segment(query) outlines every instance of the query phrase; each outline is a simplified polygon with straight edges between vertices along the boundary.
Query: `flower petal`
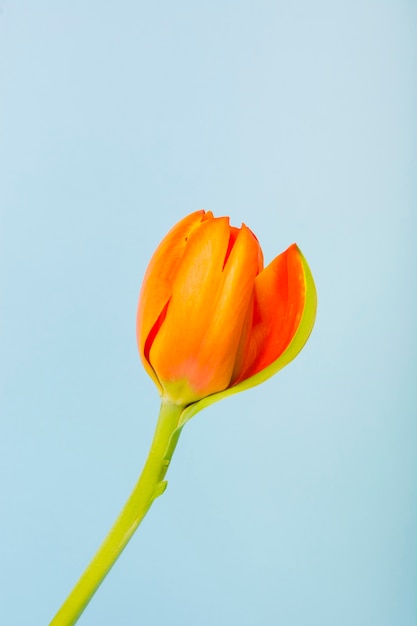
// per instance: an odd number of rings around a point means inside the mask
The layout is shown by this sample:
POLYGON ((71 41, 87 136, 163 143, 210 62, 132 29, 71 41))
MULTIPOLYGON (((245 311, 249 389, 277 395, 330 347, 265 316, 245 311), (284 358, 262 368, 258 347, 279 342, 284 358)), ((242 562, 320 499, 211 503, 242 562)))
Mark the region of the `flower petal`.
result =
POLYGON ((316 316, 317 302, 317 295, 313 277, 307 263, 300 250, 295 246, 302 271, 304 286, 304 305, 299 323, 294 333, 290 342, 278 358, 269 365, 249 378, 218 393, 213 394, 185 408, 181 416, 179 423, 179 427, 183 425, 192 417, 201 410, 214 403, 229 396, 257 385, 265 381, 272 376, 289 363, 297 356, 305 344, 312 330, 316 316))
POLYGON ((259 271, 260 249, 258 242, 246 226, 242 225, 226 263, 222 277, 221 291, 213 313, 210 325, 207 329, 201 348, 201 360, 205 365, 212 378, 212 392, 230 385, 236 361, 239 356, 239 348, 248 310, 252 301, 255 279, 259 271))
POLYGON ((237 233, 229 227, 228 218, 217 218, 202 224, 192 235, 175 278, 166 317, 157 334, 150 352, 150 360, 168 394, 170 384, 174 384, 177 397, 180 381, 187 381, 185 403, 194 402, 203 396, 225 388, 230 382, 235 356, 255 278, 258 269, 259 245, 245 225, 237 233), (230 239, 235 242, 229 247, 230 239))
POLYGON ((262 370, 276 360, 289 344, 298 326, 304 307, 305 293, 304 274, 298 247, 294 244, 277 257, 257 277, 255 283, 255 296, 253 320, 249 344, 245 360, 240 374, 235 383, 245 380, 262 370))
POLYGON ((171 296, 173 280, 180 264, 190 238, 193 232, 200 226, 202 222, 213 218, 212 213, 201 210, 189 215, 176 224, 169 232, 159 245, 150 262, 146 271, 139 299, 137 318, 137 338, 140 355, 145 368, 152 378, 159 384, 152 369, 149 364, 148 356, 145 352, 145 344, 151 332, 164 310, 171 296))

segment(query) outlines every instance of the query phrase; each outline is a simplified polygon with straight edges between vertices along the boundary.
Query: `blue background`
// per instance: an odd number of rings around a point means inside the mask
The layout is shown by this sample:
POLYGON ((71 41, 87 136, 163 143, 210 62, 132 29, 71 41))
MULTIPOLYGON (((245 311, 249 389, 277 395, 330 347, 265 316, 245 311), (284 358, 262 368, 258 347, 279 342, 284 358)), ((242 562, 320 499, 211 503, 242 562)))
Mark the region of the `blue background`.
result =
POLYGON ((158 394, 140 365, 135 342, 135 313, 141 281, 152 252, 169 228, 185 214, 203 207, 251 227, 262 244, 267 262, 296 240, 312 267, 320 297, 317 323, 306 348, 292 364, 264 385, 211 407, 187 424, 170 468, 168 490, 154 507, 80 620, 83 625, 279 626, 415 626, 417 622, 416 230, 417 100, 417 4, 410 0, 172 2, 2 0, 0 15, 1 111, 1 254, 0 621, 9 626, 46 625, 105 535, 134 484, 146 456, 159 408, 158 394))

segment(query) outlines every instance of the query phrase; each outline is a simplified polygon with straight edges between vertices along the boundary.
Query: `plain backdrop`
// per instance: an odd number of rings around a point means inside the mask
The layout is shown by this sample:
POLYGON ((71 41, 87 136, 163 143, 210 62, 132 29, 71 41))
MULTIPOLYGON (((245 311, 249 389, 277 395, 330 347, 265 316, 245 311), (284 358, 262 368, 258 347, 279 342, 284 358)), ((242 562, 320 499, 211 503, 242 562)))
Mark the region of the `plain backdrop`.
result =
POLYGON ((152 252, 170 227, 187 213, 202 208, 231 217, 232 224, 246 223, 260 239, 267 263, 295 240, 309 261, 317 284, 319 304, 316 326, 306 347, 294 363, 263 385, 211 407, 194 418, 184 430, 169 472, 168 489, 155 505, 80 620, 81 626, 233 626, 417 626, 416 226, 417 108, 417 5, 413 0, 213 1, 2 0, 0 7, 0 279, 1 283, 0 324, 0 616, 6 626, 46 626, 109 529, 134 484, 147 454, 159 407, 158 394, 139 362, 135 339, 135 315, 141 281, 152 252))

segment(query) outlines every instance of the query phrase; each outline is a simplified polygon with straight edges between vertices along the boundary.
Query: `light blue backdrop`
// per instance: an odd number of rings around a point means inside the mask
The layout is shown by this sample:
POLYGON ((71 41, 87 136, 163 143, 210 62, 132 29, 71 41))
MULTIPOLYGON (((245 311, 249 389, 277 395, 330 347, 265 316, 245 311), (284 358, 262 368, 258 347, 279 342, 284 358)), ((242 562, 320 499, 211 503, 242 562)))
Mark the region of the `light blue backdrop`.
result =
POLYGON ((315 330, 305 350, 288 368, 264 385, 218 404, 198 415, 185 429, 168 475, 170 483, 79 622, 84 626, 166 626, 415 626, 417 622, 416 234, 417 96, 417 4, 411 0, 169 2, 2 0, 0 16, 1 108, 1 243, 0 620, 7 626, 46 625, 108 530, 136 480, 147 452, 159 407, 158 395, 140 365, 135 342, 136 303, 144 271, 155 246, 177 220, 201 206, 249 225, 259 237, 267 262, 296 240, 309 261, 318 285, 319 309, 315 330))

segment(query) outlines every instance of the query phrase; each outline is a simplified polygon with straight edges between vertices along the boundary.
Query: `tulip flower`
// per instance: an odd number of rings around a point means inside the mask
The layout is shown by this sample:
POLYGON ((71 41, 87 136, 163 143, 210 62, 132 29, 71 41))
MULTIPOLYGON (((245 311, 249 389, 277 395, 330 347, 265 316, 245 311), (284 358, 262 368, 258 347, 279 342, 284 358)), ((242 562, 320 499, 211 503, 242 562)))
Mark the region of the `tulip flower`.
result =
POLYGON ((137 324, 138 348, 145 368, 156 384, 162 399, 187 407, 182 422, 202 408, 228 395, 256 385, 270 377, 295 357, 308 339, 314 322, 316 306, 316 294, 311 271, 295 243, 264 268, 262 251, 256 236, 244 225, 240 228, 230 226, 228 217, 215 218, 211 212, 197 211, 180 221, 168 234, 157 249, 147 269, 139 301, 137 324))
POLYGON ((254 386, 266 380, 295 358, 306 342, 314 324, 316 309, 316 290, 309 267, 297 245, 292 244, 264 268, 262 250, 256 237, 245 224, 238 228, 230 226, 228 217, 215 218, 212 213, 201 210, 189 215, 176 224, 163 240, 152 257, 144 278, 139 300, 137 319, 137 342, 142 363, 156 385, 161 397, 161 409, 149 455, 138 482, 114 526, 52 622, 49 626, 72 626, 78 618, 157 497, 163 493, 167 484, 164 478, 184 424, 200 410, 221 399, 254 386))

